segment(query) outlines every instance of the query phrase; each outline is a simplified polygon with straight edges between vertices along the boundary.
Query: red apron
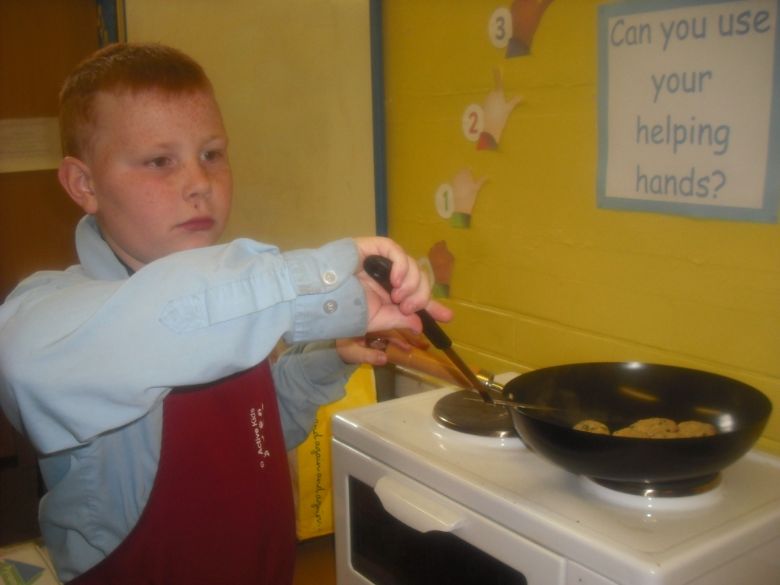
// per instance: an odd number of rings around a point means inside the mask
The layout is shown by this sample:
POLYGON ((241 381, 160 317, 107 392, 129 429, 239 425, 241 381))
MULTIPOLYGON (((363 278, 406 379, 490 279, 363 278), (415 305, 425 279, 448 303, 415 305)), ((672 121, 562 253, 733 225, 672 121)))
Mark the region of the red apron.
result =
POLYGON ((292 582, 296 542, 293 496, 275 393, 268 363, 263 361, 259 366, 209 385, 174 390, 164 401, 162 440, 159 465, 151 494, 138 522, 121 544, 100 563, 72 581, 68 585, 233 585, 288 584, 292 582))

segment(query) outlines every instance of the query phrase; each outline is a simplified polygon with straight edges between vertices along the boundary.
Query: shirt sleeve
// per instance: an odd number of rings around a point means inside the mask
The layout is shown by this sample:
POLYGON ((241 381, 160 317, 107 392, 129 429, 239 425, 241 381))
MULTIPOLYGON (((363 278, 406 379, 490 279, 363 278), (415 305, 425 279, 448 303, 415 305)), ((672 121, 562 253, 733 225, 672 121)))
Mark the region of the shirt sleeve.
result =
POLYGON ((349 378, 358 366, 345 364, 338 354, 333 341, 294 345, 285 351, 273 365, 272 370, 287 450, 293 449, 305 440, 312 428, 319 407, 342 398, 349 378))
POLYGON ((28 434, 42 454, 75 447, 108 430, 117 428, 144 416, 173 387, 206 383, 254 366, 267 356, 281 337, 289 343, 362 335, 367 319, 364 293, 354 274, 359 256, 352 240, 340 240, 318 249, 283 253, 270 246, 244 239, 229 244, 178 253, 151 263, 123 281, 91 279, 81 266, 64 272, 40 272, 21 284, 0 308, 0 404, 16 427, 28 434))

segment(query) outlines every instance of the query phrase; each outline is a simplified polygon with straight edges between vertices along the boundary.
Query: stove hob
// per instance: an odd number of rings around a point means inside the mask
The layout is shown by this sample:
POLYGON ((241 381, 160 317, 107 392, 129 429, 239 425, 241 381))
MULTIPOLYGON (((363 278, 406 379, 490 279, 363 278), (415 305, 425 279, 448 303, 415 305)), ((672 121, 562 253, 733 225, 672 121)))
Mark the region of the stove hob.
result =
MULTIPOLYGON (((703 494, 675 498, 631 495, 604 487, 589 479, 566 472, 523 446, 516 434, 504 439, 469 435, 446 427, 431 416, 437 402, 454 391, 451 387, 427 391, 336 414, 333 419, 334 465, 340 475, 353 475, 369 484, 384 475, 397 480, 429 503, 451 503, 499 526, 502 543, 507 531, 565 561, 572 584, 587 570, 580 582, 655 585, 749 583, 780 584, 780 490, 780 458, 754 449, 721 472, 719 485, 703 494)), ((334 471, 334 486, 347 486, 334 471)), ((519 558, 516 550, 510 546, 510 558, 519 558)), ((491 542, 489 532, 479 542, 491 542)), ((531 582, 546 583, 545 577, 531 582)))
POLYGON ((453 430, 478 436, 504 438, 516 435, 511 416, 505 406, 487 404, 474 391, 466 390, 461 390, 446 395, 436 402, 433 409, 433 416, 435 420, 444 426, 453 430))
MULTIPOLYGON (((460 390, 445 395, 434 403, 433 414, 434 420, 445 427, 464 434, 482 437, 498 438, 517 437, 510 413, 506 407, 488 404, 472 390, 460 390)), ((635 496, 662 498, 686 497, 704 493, 716 488, 720 482, 720 473, 714 473, 703 476, 662 482, 628 481, 589 477, 588 479, 609 490, 635 496)))

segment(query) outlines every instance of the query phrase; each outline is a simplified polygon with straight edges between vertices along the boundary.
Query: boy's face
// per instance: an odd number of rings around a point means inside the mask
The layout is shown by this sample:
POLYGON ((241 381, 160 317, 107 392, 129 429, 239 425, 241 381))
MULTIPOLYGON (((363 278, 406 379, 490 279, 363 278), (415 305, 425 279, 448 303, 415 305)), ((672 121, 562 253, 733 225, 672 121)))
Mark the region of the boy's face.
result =
POLYGON ((81 207, 96 216, 104 237, 117 255, 134 271, 152 261, 175 252, 214 244, 224 229, 229 214, 232 190, 232 177, 227 154, 227 137, 219 109, 212 94, 204 91, 172 95, 153 90, 139 92, 99 93, 95 102, 93 131, 83 163, 87 166, 93 196, 81 207))

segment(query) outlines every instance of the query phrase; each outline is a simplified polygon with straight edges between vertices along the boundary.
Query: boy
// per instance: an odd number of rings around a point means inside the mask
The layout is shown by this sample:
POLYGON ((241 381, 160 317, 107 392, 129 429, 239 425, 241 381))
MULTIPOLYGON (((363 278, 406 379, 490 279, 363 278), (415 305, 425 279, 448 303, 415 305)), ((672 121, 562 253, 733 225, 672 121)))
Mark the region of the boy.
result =
POLYGON ((345 363, 379 358, 367 348, 340 343, 338 352, 321 344, 294 347, 270 367, 266 358, 281 337, 290 342, 343 338, 395 327, 420 328, 414 312, 427 306, 437 320, 449 319, 449 310, 429 301, 428 285, 412 260, 394 243, 381 237, 337 241, 319 249, 281 254, 273 247, 245 239, 215 247, 228 217, 232 187, 225 129, 209 80, 195 61, 175 50, 157 45, 114 45, 97 52, 69 75, 60 97, 64 157, 57 176, 64 189, 87 214, 76 229, 79 264, 63 272, 41 272, 23 281, 0 308, 0 404, 13 424, 33 440, 48 491, 40 506, 41 529, 61 580, 76 584, 290 583, 295 541, 291 490, 284 451, 306 437, 318 405, 339 397, 349 370, 345 363), (393 260, 391 300, 360 269, 367 254, 381 254, 393 260))

